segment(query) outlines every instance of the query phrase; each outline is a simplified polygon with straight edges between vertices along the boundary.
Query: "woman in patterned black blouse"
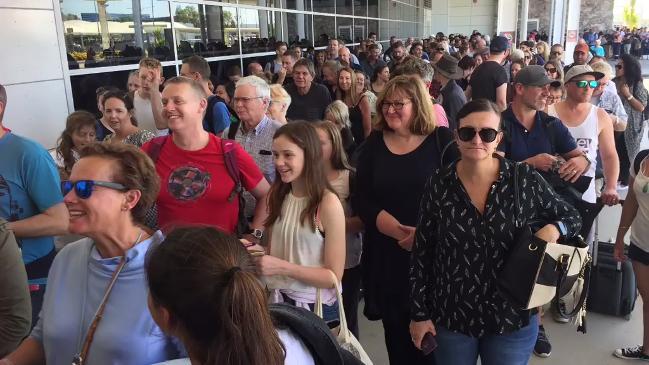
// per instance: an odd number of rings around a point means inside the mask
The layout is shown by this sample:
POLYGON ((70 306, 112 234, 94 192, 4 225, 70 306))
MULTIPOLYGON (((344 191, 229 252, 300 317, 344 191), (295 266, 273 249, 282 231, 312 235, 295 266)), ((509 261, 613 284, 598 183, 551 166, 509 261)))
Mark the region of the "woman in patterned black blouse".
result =
POLYGON ((483 365, 518 365, 527 364, 536 340, 538 328, 537 316, 515 307, 499 294, 497 287, 497 277, 514 242, 516 232, 513 217, 518 216, 524 221, 539 220, 547 223, 535 235, 549 242, 556 242, 560 237, 560 229, 569 237, 579 231, 581 223, 578 213, 558 196, 531 166, 524 164, 519 167, 519 193, 522 211, 516 212, 513 181, 515 163, 493 154, 502 137, 498 107, 490 101, 476 100, 464 106, 457 114, 458 125, 457 138, 461 159, 447 167, 441 168, 430 178, 422 197, 420 213, 411 260, 411 336, 416 347, 421 348, 422 339, 428 331, 436 336, 438 347, 434 354, 438 365, 455 365, 476 364, 479 355, 483 365))

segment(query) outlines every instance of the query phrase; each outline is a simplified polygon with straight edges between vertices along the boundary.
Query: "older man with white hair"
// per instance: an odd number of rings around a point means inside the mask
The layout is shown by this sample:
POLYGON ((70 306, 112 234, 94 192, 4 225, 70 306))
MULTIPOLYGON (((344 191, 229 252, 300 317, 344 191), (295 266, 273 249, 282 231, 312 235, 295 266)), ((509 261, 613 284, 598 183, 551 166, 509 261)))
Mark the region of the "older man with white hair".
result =
MULTIPOLYGON (((271 149, 274 133, 281 127, 280 123, 269 118, 267 112, 271 99, 270 87, 267 82, 256 76, 247 76, 237 82, 232 103, 241 123, 234 123, 223 133, 227 138, 236 140, 253 159, 261 171, 268 183, 272 183, 275 176, 275 171, 271 149)), ((255 199, 245 192, 246 206, 246 216, 250 217, 254 214, 255 199)))
POLYGON ((591 98, 591 103, 604 110, 608 113, 612 120, 614 129, 617 133, 625 130, 628 116, 624 108, 622 101, 618 95, 616 85, 611 80, 614 75, 612 68, 607 62, 599 62, 591 65, 593 71, 601 73, 605 75, 599 80, 599 86, 594 89, 591 98))

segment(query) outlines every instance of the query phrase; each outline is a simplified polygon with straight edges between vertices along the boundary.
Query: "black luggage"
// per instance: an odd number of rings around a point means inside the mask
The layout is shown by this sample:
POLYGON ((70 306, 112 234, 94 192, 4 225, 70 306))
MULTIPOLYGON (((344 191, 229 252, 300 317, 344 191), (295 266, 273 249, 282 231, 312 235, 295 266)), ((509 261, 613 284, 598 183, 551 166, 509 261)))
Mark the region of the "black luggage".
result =
POLYGON ((593 250, 593 259, 589 292, 587 303, 587 309, 593 312, 623 317, 627 320, 629 320, 634 307, 637 296, 636 280, 630 260, 620 263, 616 261, 613 256, 614 243, 606 242, 598 242, 596 235, 593 250))

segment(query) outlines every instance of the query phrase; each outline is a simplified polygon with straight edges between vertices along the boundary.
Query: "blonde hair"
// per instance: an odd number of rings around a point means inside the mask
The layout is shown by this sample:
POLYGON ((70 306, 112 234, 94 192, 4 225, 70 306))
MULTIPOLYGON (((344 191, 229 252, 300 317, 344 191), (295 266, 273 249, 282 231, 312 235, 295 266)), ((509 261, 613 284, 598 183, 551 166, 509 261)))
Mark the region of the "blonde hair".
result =
POLYGON ((140 68, 145 67, 145 68, 154 69, 162 69, 162 65, 161 65, 160 61, 154 58, 145 57, 140 60, 139 65, 140 68))
POLYGON ((513 62, 519 61, 523 61, 524 57, 524 54, 522 50, 520 49, 512 49, 510 55, 510 60, 513 62))
POLYGON ((377 112, 374 125, 376 129, 384 131, 392 131, 385 120, 384 113, 382 108, 383 102, 387 96, 392 96, 396 91, 400 91, 412 100, 413 116, 410 122, 409 129, 411 133, 418 135, 428 135, 434 131, 437 126, 437 120, 429 94, 420 78, 413 76, 400 75, 393 78, 386 85, 383 92, 379 94, 377 101, 377 112))
POLYGON ((546 62, 549 60, 550 54, 550 48, 549 44, 543 41, 539 41, 536 45, 537 45, 537 52, 540 45, 543 49, 543 52, 538 53, 542 56, 542 57, 545 62, 546 62))
POLYGON ((350 128, 351 124, 349 116, 349 108, 345 103, 340 100, 336 100, 327 106, 325 112, 325 116, 328 112, 334 117, 335 121, 331 121, 341 128, 347 127, 345 128, 350 128))
POLYGON ((348 158, 345 151, 340 130, 337 125, 327 120, 314 123, 316 128, 326 132, 332 144, 332 148, 331 161, 332 165, 335 170, 348 170, 352 171, 354 170, 348 161, 348 158))
POLYGON ((602 73, 611 80, 614 76, 613 70, 609 63, 607 62, 598 62, 591 65, 590 65, 593 70, 594 71, 602 73))
POLYGON ((291 97, 283 87, 282 85, 278 84, 273 84, 271 85, 270 86, 270 90, 271 102, 279 101, 285 104, 287 108, 289 107, 292 101, 291 97))

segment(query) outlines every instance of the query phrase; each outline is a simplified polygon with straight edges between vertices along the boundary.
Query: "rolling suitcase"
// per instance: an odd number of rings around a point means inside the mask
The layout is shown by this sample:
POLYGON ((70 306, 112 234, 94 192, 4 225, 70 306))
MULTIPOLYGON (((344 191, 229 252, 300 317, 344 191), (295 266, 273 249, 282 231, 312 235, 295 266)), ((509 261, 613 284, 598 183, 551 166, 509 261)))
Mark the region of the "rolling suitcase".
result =
POLYGON ((603 314, 623 317, 627 320, 629 320, 634 307, 637 296, 637 290, 635 277, 630 259, 622 263, 615 261, 613 254, 614 248, 614 243, 610 242, 599 242, 597 233, 598 223, 596 219, 595 226, 595 237, 593 247, 593 257, 589 291, 587 302, 587 310, 603 314))

